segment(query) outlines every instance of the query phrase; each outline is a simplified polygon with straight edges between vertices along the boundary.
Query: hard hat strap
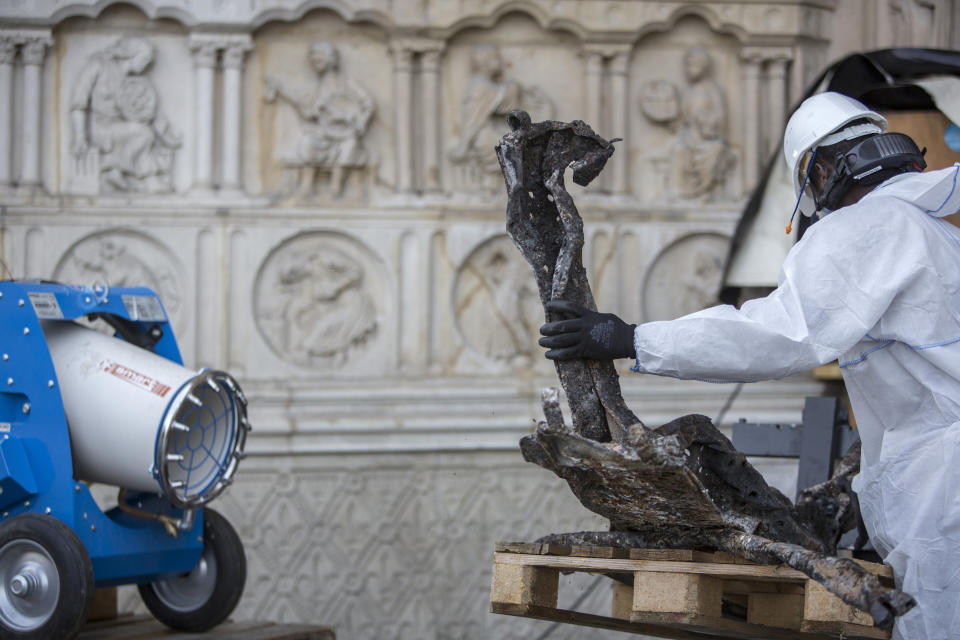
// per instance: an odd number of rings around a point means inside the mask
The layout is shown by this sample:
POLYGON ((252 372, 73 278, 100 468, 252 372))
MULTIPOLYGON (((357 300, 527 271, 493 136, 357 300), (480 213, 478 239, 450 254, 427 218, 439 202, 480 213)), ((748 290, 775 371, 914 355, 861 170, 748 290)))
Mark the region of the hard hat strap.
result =
POLYGON ((809 178, 811 170, 817 154, 817 150, 815 147, 809 160, 806 165, 806 170, 803 182, 799 191, 794 209, 792 213, 786 229, 786 234, 789 235, 792 231, 792 224, 795 216, 799 208, 801 200, 809 178))

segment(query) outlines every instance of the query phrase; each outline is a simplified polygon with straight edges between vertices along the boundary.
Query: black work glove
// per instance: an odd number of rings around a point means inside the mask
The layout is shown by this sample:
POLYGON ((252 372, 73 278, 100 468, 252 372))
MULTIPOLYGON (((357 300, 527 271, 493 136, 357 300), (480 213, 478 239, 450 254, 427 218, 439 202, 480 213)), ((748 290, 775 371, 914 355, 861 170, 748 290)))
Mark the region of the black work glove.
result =
POLYGON ((635 357, 634 332, 636 325, 627 324, 615 314, 594 312, 574 303, 554 300, 547 303, 545 307, 548 311, 565 316, 570 318, 544 324, 539 330, 544 337, 539 340, 539 345, 549 349, 545 354, 546 359, 563 360, 578 358, 599 359, 630 358, 635 357))

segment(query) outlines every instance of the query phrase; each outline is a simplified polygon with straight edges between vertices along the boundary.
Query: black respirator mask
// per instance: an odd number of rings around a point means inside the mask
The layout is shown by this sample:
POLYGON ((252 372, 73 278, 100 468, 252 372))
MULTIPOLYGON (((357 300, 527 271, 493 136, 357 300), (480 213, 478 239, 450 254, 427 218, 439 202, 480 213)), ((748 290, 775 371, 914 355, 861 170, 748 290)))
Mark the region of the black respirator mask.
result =
POLYGON ((826 209, 836 210, 847 193, 853 186, 868 186, 878 184, 896 175, 908 172, 922 172, 927 166, 924 159, 926 148, 921 151, 909 136, 899 133, 884 133, 871 136, 848 151, 837 155, 834 160, 835 169, 824 186, 822 194, 815 198, 816 210, 826 209))

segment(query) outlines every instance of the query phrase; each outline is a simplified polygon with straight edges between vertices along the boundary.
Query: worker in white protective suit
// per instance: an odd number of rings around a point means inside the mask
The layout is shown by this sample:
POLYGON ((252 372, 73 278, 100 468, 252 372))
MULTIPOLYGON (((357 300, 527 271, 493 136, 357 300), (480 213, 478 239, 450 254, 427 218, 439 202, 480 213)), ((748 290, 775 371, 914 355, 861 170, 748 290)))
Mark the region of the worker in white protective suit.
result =
POLYGON ((543 325, 541 343, 550 359, 636 357, 634 371, 687 379, 722 382, 773 380, 839 359, 862 441, 861 471, 853 482, 872 544, 894 571, 898 588, 916 598, 917 606, 897 620, 893 637, 903 640, 960 639, 960 230, 942 218, 960 210, 960 165, 924 173, 922 155, 909 137, 885 132, 886 119, 854 100, 836 93, 821 93, 806 100, 792 116, 786 129, 784 150, 798 196, 821 216, 789 253, 783 265, 777 289, 765 298, 748 301, 739 309, 724 304, 672 320, 631 326, 612 314, 597 313, 562 301, 549 303, 553 321, 543 325))

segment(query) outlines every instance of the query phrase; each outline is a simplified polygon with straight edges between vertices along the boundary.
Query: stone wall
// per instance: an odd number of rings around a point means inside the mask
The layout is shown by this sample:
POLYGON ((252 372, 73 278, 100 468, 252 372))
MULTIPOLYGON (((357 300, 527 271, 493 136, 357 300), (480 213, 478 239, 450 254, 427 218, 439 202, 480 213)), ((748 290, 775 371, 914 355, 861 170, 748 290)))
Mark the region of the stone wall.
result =
MULTIPOLYGON (((536 118, 585 119, 603 136, 625 138, 597 185, 574 192, 587 224, 585 258, 599 305, 634 321, 673 318, 711 304, 739 211, 778 141, 786 112, 827 61, 855 49, 899 45, 959 47, 960 3, 951 0, 831 1, 425 0, 292 0, 218 1, 3 0, 0 7, 0 253, 12 277, 154 287, 167 307, 188 367, 222 367, 239 378, 249 398, 254 428, 235 486, 215 503, 239 529, 249 554, 250 583, 235 617, 334 624, 344 638, 529 638, 548 626, 486 614, 492 542, 598 524, 553 477, 520 461, 516 443, 540 414, 537 397, 556 377, 534 343, 542 314, 530 272, 504 233, 505 197, 492 149, 509 110, 521 105, 536 118)), ((732 387, 635 376, 624 370, 625 397, 651 426, 693 411, 717 416, 732 387)), ((744 388, 726 417, 768 422, 798 421, 804 397, 821 389, 807 376, 744 388)), ((769 464, 770 479, 792 494, 790 465, 769 464)), ((556 629, 550 638, 594 637, 581 630, 556 629)), ((122 606, 135 608, 135 595, 127 589, 122 606)), ((599 608, 605 585, 590 595, 599 608)))

